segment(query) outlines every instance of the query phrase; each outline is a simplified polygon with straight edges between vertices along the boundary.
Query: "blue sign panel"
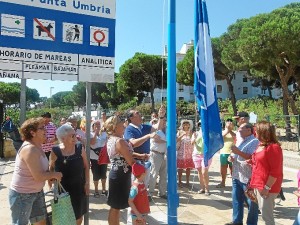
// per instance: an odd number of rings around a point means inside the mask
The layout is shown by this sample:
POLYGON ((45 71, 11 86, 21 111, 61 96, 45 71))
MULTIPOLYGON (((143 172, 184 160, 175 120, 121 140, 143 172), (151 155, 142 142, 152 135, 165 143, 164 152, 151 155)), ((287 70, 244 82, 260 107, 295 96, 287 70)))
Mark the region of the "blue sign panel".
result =
POLYGON ((0 78, 8 78, 7 74, 12 71, 19 74, 14 77, 36 79, 67 80, 73 80, 95 82, 113 82, 114 71, 115 37, 115 1, 107 0, 62 1, 58 0, 0 0, 0 78), (6 73, 2 68, 7 68, 6 73))

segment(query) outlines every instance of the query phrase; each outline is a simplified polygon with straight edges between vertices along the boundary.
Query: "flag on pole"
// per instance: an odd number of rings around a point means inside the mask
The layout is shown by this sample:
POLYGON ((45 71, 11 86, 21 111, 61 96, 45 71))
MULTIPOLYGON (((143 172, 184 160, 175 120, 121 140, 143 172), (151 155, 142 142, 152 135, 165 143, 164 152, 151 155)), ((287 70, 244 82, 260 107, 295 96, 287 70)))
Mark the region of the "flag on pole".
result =
POLYGON ((216 90, 214 70, 212 51, 209 29, 207 9, 205 0, 195 0, 195 44, 194 48, 195 54, 194 86, 194 91, 197 101, 201 119, 201 124, 204 147, 203 145, 204 162, 206 167, 209 161, 218 150, 222 148, 224 144, 222 134, 222 130, 217 99, 216 94, 216 90))

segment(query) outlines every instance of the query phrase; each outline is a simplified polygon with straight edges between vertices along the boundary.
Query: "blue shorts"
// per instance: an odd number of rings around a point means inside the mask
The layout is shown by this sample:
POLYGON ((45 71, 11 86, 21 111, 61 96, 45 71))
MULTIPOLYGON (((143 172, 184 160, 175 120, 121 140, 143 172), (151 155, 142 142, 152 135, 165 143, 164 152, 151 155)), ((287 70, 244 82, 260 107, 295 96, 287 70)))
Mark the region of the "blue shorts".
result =
POLYGON ((15 191, 10 189, 9 192, 9 200, 11 212, 12 222, 12 224, 17 225, 28 225, 29 220, 31 224, 33 224, 40 221, 44 219, 46 219, 46 212, 47 214, 46 208, 45 199, 43 190, 37 193, 19 193, 15 191))

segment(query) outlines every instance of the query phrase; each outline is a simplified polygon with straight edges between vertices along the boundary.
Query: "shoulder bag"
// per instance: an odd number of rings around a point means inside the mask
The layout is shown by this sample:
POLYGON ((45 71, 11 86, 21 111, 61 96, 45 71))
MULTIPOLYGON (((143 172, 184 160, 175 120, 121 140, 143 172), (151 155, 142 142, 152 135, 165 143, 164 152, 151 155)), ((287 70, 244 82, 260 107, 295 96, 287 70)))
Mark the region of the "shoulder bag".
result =
POLYGON ((64 189, 60 182, 56 181, 54 187, 54 198, 51 202, 52 214, 52 225, 76 225, 76 220, 71 201, 69 193, 64 189))
POLYGON ((109 164, 110 162, 110 161, 107 150, 107 145, 105 144, 101 149, 99 153, 98 162, 99 165, 105 164, 109 164))

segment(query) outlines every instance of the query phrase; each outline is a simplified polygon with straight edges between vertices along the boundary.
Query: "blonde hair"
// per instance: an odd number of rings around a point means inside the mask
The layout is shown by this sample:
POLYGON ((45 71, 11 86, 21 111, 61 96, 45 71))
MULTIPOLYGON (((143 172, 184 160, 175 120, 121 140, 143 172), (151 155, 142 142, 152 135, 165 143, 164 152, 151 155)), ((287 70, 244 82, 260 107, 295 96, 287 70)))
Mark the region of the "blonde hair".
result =
POLYGON ((119 116, 112 116, 108 118, 104 124, 104 129, 105 127, 106 132, 108 135, 112 135, 115 131, 116 125, 122 122, 123 122, 119 116))
POLYGON ((80 126, 79 126, 81 130, 83 130, 85 133, 86 129, 86 118, 82 118, 80 124, 80 126))

